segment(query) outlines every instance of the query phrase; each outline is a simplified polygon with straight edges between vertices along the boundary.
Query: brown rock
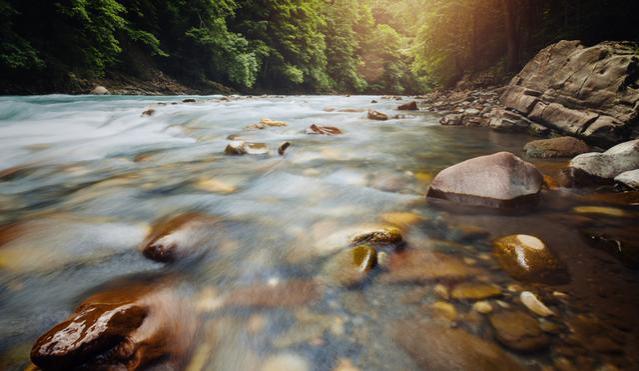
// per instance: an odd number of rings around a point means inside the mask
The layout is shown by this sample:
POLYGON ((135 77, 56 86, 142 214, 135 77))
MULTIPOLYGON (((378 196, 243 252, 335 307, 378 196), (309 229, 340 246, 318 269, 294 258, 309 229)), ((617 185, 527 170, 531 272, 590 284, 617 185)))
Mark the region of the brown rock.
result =
POLYGON ((396 324, 392 332, 393 338, 398 345, 402 348, 412 357, 419 367, 425 370, 449 370, 508 371, 523 370, 524 368, 497 346, 462 330, 434 324, 422 324, 407 321, 396 324))
POLYGON ((527 156, 539 158, 550 158, 573 157, 580 154, 585 153, 590 151, 590 147, 583 141, 572 137, 557 137, 557 138, 538 140, 527 143, 524 147, 527 156))
POLYGON ((564 265, 558 259, 543 242, 534 236, 522 235, 510 235, 494 241, 493 246, 493 254, 503 270, 513 277, 520 280, 536 282, 557 283, 565 283, 569 281, 569 276, 564 265))
POLYGON ((196 328, 196 317, 192 306, 167 285, 155 282, 139 282, 120 281, 103 291, 93 295, 83 302, 68 319, 54 327, 38 339, 32 349, 31 356, 33 363, 44 369, 120 369, 137 370, 159 362, 171 368, 179 368, 187 355, 193 340, 196 328))
POLYGON ((339 128, 327 126, 321 126, 313 124, 306 130, 307 135, 308 134, 333 135, 338 135, 342 134, 342 132, 339 128))
POLYGON ((411 101, 411 102, 403 104, 397 107, 398 110, 418 110, 417 102, 415 101, 411 101))
POLYGON ((496 333, 497 339, 508 348, 518 351, 527 352, 543 349, 549 345, 550 340, 546 334, 541 329, 537 320, 529 315, 519 311, 507 311, 494 314, 490 316, 490 322, 496 333))
POLYGON ((369 110, 368 113, 368 119, 375 120, 384 121, 389 119, 388 115, 384 113, 377 111, 373 110, 369 110))
POLYGON ((423 282, 442 280, 445 281, 458 281, 472 277, 480 273, 479 269, 467 265, 462 261, 452 256, 441 253, 421 250, 408 249, 401 252, 391 255, 390 261, 388 267, 389 272, 382 275, 381 281, 388 283, 423 282))
POLYGON ((194 213, 186 213, 158 221, 153 227, 151 231, 143 243, 141 249, 145 257, 155 261, 166 262, 173 262, 182 258, 199 253, 203 253, 217 246, 216 241, 221 238, 211 235, 221 231, 218 219, 213 217, 194 213))
POLYGON ((278 148, 278 154, 280 155, 284 155, 285 151, 290 147, 291 143, 287 141, 281 143, 278 148))
POLYGON ((490 298, 499 296, 502 294, 502 290, 498 286, 491 284, 482 283, 474 282, 467 282, 456 285, 453 289, 451 294, 454 299, 463 300, 478 300, 490 298))

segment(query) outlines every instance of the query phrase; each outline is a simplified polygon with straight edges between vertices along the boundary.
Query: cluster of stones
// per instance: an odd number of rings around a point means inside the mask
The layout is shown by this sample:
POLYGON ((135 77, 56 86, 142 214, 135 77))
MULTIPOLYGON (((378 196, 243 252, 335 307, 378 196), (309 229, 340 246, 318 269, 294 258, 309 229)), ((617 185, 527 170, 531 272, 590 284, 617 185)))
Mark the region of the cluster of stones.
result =
POLYGON ((469 90, 441 91, 432 93, 422 97, 422 104, 425 111, 431 112, 443 115, 440 121, 441 125, 464 126, 488 126, 491 118, 493 109, 499 105, 499 96, 498 89, 494 88, 485 88, 487 89, 469 90))

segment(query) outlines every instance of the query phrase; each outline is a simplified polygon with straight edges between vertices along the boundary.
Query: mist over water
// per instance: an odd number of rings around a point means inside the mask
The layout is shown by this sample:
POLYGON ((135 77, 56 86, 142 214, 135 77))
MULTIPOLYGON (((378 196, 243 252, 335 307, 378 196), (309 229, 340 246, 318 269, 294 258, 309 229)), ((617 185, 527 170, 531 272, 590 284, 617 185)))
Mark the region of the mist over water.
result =
MULTIPOLYGON (((500 270, 490 256, 492 239, 515 233, 533 234, 548 244, 568 266, 572 282, 557 286, 536 284, 523 287, 543 292, 564 291, 570 300, 550 302, 559 315, 552 320, 559 328, 548 351, 529 354, 506 351, 529 367, 552 364, 552 358, 569 357, 557 349, 570 343, 578 356, 585 348, 561 337, 572 332, 565 319, 581 314, 595 314, 603 327, 619 331, 615 351, 631 368, 639 365, 637 354, 623 353, 637 345, 636 337, 617 327, 620 321, 635 329, 639 289, 636 271, 628 268, 622 256, 587 245, 578 226, 588 217, 572 212, 576 206, 606 206, 622 210, 627 216, 597 215, 600 224, 636 237, 637 206, 617 206, 612 199, 594 199, 586 192, 559 190, 547 193, 542 207, 516 216, 437 207, 423 197, 433 176, 446 167, 476 156, 507 150, 520 156, 528 135, 495 133, 486 129, 441 127, 435 114, 395 111, 399 101, 373 96, 165 97, 69 96, 0 97, 0 366, 18 370, 28 364, 30 348, 39 336, 70 315, 78 304, 113 281, 123 292, 151 277, 161 290, 161 306, 191 304, 198 315, 188 316, 198 329, 194 341, 185 344, 182 367, 211 370, 255 370, 274 359, 314 370, 332 370, 350 363, 362 370, 411 370, 419 367, 390 334, 400 321, 441 322, 429 305, 441 300, 433 290, 438 281, 394 284, 383 281, 383 266, 354 289, 332 284, 331 258, 350 245, 349 239, 359 232, 393 225, 401 227, 407 249, 447 254, 483 272, 470 280, 493 283, 503 289, 499 300, 509 306, 521 307, 517 290, 506 289, 517 282, 500 270), (211 216, 217 221, 210 227, 177 233, 174 238, 201 251, 175 264, 161 264, 145 258, 139 250, 158 221, 186 213, 211 216), (237 156, 224 155, 230 138, 269 145, 269 154, 237 156), (343 136, 307 135, 305 131, 311 124, 339 127, 343 136), (261 295, 280 298, 284 305, 244 304, 245 297, 261 295), (385 121, 367 120, 368 108, 402 116, 385 121), (293 281, 319 287, 314 301, 306 300, 300 285, 286 286, 293 281), (289 126, 247 129, 264 118, 285 121, 289 126), (281 157, 276 150, 284 140, 292 144, 281 157), (468 226, 485 231, 469 238, 468 226), (417 222, 399 222, 398 215, 411 218, 417 222), (195 98, 197 103, 182 103, 184 98, 195 98), (339 112, 350 107, 357 112, 339 112)), ((484 317, 471 311, 473 301, 452 301, 459 315, 453 325, 497 344, 484 317)), ((555 161, 533 161, 544 174, 555 176, 564 163, 555 161)), ((590 356, 597 365, 613 361, 608 352, 595 349, 590 356)))

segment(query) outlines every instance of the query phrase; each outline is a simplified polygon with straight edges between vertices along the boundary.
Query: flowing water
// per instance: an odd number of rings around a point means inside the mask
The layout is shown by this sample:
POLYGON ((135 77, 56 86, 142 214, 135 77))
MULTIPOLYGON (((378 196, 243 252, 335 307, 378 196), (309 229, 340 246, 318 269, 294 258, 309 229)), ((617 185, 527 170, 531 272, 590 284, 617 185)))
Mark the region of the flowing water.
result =
MULTIPOLYGON (((473 335, 491 344, 489 352, 514 359, 526 368, 593 369, 600 367, 639 369, 639 276, 637 272, 638 211, 636 194, 555 189, 545 190, 540 207, 512 215, 429 203, 424 196, 432 177, 441 169, 472 157, 506 150, 521 156, 523 144, 532 139, 526 135, 497 133, 483 128, 441 127, 435 114, 395 111, 398 101, 367 96, 195 97, 196 103, 182 103, 184 97, 38 96, 0 98, 0 369, 23 369, 29 365, 29 351, 38 337, 69 316, 82 301, 111 284, 124 295, 136 296, 136 287, 171 293, 158 302, 160 321, 195 329, 195 335, 179 336, 176 329, 163 333, 169 347, 181 348, 178 366, 192 370, 413 370, 425 364, 473 365, 473 335), (505 274, 491 257, 492 240, 510 234, 531 234, 543 240, 567 266, 571 281, 559 285, 519 282, 505 274), (499 285, 500 292, 485 299, 496 313, 511 311, 530 313, 545 332, 521 335, 537 339, 535 349, 517 349, 516 341, 499 339, 487 314, 479 314, 474 300, 447 297, 460 281, 499 285), (379 247, 378 265, 354 284, 343 284, 342 275, 352 261, 335 258, 348 249, 352 235, 389 226, 399 227, 405 242, 401 247, 379 247), (177 233, 175 238, 197 252, 174 264, 153 262, 139 251, 156 224, 184 214, 206 226, 177 233), (269 154, 234 156, 224 154, 230 138, 268 144, 269 154), (544 319, 534 315, 518 300, 521 290, 533 291, 555 314, 544 319), (461 279, 431 276, 441 258, 476 273, 461 279), (416 268, 393 255, 411 258, 413 250, 432 257, 416 263, 419 276, 401 280, 401 270, 416 268), (339 127, 343 135, 307 135, 304 130, 313 124, 339 127), (405 115, 386 121, 367 120, 365 109, 405 115), (262 118, 286 121, 288 126, 247 129, 262 118), (283 140, 292 144, 281 157, 276 149, 283 140), (141 113, 151 107, 156 111, 150 116, 141 113)), ((531 160, 546 174, 554 178, 566 162, 531 160)))

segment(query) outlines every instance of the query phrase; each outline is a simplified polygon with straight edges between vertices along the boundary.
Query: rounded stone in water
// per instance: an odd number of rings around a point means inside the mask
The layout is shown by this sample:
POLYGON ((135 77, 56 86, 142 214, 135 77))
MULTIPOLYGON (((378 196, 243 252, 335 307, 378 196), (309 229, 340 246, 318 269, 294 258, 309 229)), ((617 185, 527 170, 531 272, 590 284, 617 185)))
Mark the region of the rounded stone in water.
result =
POLYGON ((570 280, 564 265, 559 260, 541 240, 536 237, 527 235, 520 234, 502 237, 494 242, 493 254, 503 270, 516 279, 520 280, 536 282, 557 283, 564 283, 570 280))

